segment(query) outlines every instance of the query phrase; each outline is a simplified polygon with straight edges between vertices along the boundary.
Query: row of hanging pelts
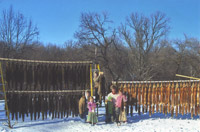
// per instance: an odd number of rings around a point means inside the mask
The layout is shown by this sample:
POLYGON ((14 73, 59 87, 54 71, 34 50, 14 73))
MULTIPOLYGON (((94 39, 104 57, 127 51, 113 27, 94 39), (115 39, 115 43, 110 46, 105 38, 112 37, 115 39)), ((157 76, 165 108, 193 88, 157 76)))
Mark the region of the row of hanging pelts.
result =
POLYGON ((40 118, 44 119, 49 116, 53 119, 54 118, 61 118, 71 116, 78 116, 78 101, 81 96, 81 90, 89 89, 90 81, 90 64, 83 64, 79 63, 75 64, 51 64, 39 63, 11 62, 7 62, 6 69, 5 74, 6 72, 7 92, 8 104, 8 108, 11 114, 12 119, 18 120, 20 117, 24 121, 25 117, 30 115, 31 120, 35 120, 40 118), (63 90, 68 91, 78 91, 76 92, 62 92, 63 90), (61 92, 55 92, 59 90, 61 92))
POLYGON ((40 94, 42 93, 38 94, 24 93, 23 94, 17 93, 7 93, 8 103, 8 108, 10 112, 11 118, 13 120, 19 120, 20 117, 24 122, 25 118, 26 117, 30 117, 31 120, 36 120, 40 118, 43 120, 49 117, 50 118, 54 119, 55 118, 61 118, 71 116, 73 117, 78 116, 79 111, 78 110, 78 103, 81 96, 81 93, 72 94, 72 93, 59 94, 55 93, 45 94, 46 93, 40 94))
POLYGON ((127 109, 127 114, 131 114, 132 117, 133 113, 133 107, 134 105, 136 112, 137 110, 140 115, 142 109, 142 113, 146 113, 148 110, 150 116, 155 113, 154 112, 158 113, 159 112, 164 114, 171 113, 172 118, 174 115, 178 116, 178 114, 182 114, 182 115, 186 114, 191 113, 191 117, 196 116, 200 113, 200 104, 199 106, 200 100, 200 86, 199 82, 187 82, 175 83, 171 82, 173 83, 148 83, 125 84, 121 83, 121 86, 126 94, 128 99, 127 103, 127 107, 131 106, 130 107, 130 109, 127 109))
POLYGON ((79 64, 81 63, 75 64, 49 64, 37 63, 11 62, 7 62, 6 69, 6 81, 8 85, 7 90, 59 90, 80 89, 84 89, 89 88, 90 82, 90 65, 88 64, 79 64))

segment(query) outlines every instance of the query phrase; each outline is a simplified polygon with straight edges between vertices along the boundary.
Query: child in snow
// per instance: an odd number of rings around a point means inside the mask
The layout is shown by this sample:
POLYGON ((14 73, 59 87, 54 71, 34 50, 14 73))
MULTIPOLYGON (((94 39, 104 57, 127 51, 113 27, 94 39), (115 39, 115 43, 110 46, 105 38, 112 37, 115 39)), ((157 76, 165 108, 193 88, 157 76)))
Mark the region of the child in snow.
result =
POLYGON ((113 103, 112 98, 113 97, 109 96, 106 103, 107 105, 106 109, 107 108, 106 112, 107 111, 106 119, 106 123, 113 122, 113 115, 114 111, 113 113, 114 106, 113 103))
POLYGON ((120 109, 119 121, 122 122, 126 123, 127 122, 126 109, 126 105, 127 99, 124 93, 123 95, 122 92, 121 93, 119 92, 121 94, 122 94, 122 99, 121 103, 122 101, 120 109))
POLYGON ((92 96, 90 96, 88 104, 89 114, 88 112, 87 122, 88 122, 93 125, 97 123, 98 121, 95 111, 96 105, 96 103, 94 103, 94 100, 92 96))
POLYGON ((122 89, 120 89, 118 95, 119 93, 119 95, 116 100, 115 108, 116 114, 116 121, 117 125, 121 125, 120 121, 125 121, 126 123, 127 119, 126 114, 123 103, 124 102, 128 101, 127 100, 126 96, 122 94, 122 89))

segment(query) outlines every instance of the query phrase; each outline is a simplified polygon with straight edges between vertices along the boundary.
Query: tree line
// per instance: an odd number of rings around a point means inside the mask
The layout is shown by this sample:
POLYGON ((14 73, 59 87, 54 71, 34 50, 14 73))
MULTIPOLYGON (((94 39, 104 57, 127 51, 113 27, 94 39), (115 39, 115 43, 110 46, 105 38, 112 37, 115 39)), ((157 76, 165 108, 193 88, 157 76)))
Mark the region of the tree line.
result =
POLYGON ((77 30, 74 34, 75 39, 66 41, 65 43, 60 45, 50 44, 45 45, 38 41, 39 34, 39 30, 36 25, 33 24, 32 20, 27 19, 22 13, 14 11, 11 6, 8 10, 4 10, 0 16, 0 57, 24 59, 45 60, 49 60, 58 61, 62 60, 69 61, 67 60, 74 61, 91 60, 100 64, 102 70, 103 70, 108 81, 115 80, 168 80, 181 79, 175 76, 175 74, 182 74, 190 76, 200 77, 200 43, 197 38, 189 37, 184 33, 184 39, 178 39, 172 40, 167 37, 170 32, 170 22, 168 17, 162 12, 156 12, 148 16, 137 13, 132 13, 117 27, 113 27, 113 22, 107 13, 96 13, 90 12, 82 13, 80 17, 80 24, 77 30))

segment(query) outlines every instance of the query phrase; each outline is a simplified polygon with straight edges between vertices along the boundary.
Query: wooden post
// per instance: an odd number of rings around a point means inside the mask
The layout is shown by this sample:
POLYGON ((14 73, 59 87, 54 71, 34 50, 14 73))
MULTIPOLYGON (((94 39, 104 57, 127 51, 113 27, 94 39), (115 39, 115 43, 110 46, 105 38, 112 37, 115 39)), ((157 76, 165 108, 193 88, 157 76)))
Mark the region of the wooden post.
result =
POLYGON ((5 85, 3 77, 3 74, 1 62, 0 63, 0 67, 1 77, 3 89, 5 102, 5 107, 8 119, 8 127, 11 128, 12 128, 10 121, 10 115, 8 114, 10 114, 8 109, 7 98, 5 89, 5 85))
POLYGON ((93 96, 93 84, 92 71, 92 64, 90 64, 90 84, 91 92, 91 96, 93 96))
POLYGON ((188 76, 177 74, 175 75, 177 76, 185 78, 188 78, 198 80, 200 80, 200 78, 197 78, 188 76))
POLYGON ((97 65, 97 69, 99 70, 100 73, 100 68, 98 63, 97 65))

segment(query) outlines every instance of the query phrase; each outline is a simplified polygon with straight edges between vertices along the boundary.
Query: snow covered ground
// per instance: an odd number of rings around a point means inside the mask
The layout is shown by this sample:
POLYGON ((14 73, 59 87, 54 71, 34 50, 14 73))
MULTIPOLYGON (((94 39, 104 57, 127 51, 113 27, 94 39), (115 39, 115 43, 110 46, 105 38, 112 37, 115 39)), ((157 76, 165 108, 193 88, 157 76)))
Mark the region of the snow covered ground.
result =
MULTIPOLYGON (((18 122, 14 127, 13 129, 9 129, 8 127, 3 125, 3 122, 0 122, 0 131, 3 132, 131 132, 129 131, 136 132, 200 132, 200 121, 199 116, 195 117, 191 120, 190 115, 179 116, 175 118, 171 118, 170 115, 165 116, 165 115, 157 113, 149 117, 147 112, 147 114, 138 115, 135 111, 133 117, 128 116, 128 123, 126 124, 122 124, 121 126, 117 126, 115 123, 111 124, 107 124, 104 122, 105 118, 104 116, 99 117, 99 123, 94 126, 89 125, 91 124, 84 123, 81 121, 79 117, 73 118, 57 119, 51 120, 50 118, 46 120, 29 121, 31 120, 27 118, 26 118, 24 123, 20 119, 18 122)), ((5 118, 5 113, 0 112, 0 119, 5 118)), ((0 102, 0 109, 4 109, 4 104, 0 102)), ((104 108, 100 108, 100 113, 105 113, 104 108)), ((12 121, 13 125, 14 121, 12 121)))

